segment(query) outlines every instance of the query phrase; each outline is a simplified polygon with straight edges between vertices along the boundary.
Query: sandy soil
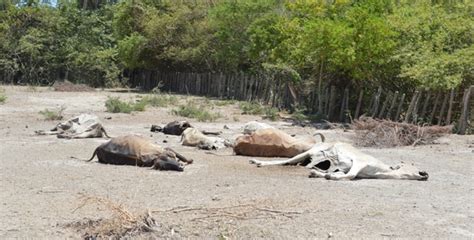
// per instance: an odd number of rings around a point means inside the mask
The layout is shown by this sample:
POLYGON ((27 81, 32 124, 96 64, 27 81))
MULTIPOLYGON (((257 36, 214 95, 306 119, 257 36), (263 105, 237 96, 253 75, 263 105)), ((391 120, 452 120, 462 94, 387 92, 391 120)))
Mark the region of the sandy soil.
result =
MULTIPOLYGON (((149 108, 144 112, 129 114, 113 114, 105 112, 104 102, 108 96, 119 96, 125 99, 135 98, 137 94, 106 91, 72 93, 54 92, 45 88, 32 89, 24 87, 2 86, 8 99, 0 108, 0 238, 81 238, 79 234, 64 225, 77 221, 110 217, 111 212, 96 203, 81 206, 82 198, 88 196, 105 198, 122 205, 134 213, 150 211, 160 224, 160 232, 142 237, 233 239, 265 238, 282 239, 343 239, 352 238, 375 239, 407 238, 414 239, 474 239, 474 136, 461 136, 453 135, 440 139, 438 145, 384 149, 362 148, 388 164, 411 163, 430 174, 430 178, 427 182, 386 180, 329 181, 322 179, 310 179, 306 170, 300 167, 278 167, 258 168, 248 163, 248 157, 234 156, 231 149, 219 151, 219 156, 179 145, 179 137, 148 132, 151 124, 164 124, 179 117, 169 114, 170 109, 149 108), (94 113, 101 118, 110 135, 142 134, 165 146, 170 146, 196 161, 182 172, 164 172, 130 166, 103 165, 96 162, 89 163, 70 157, 89 158, 95 148, 107 139, 64 140, 51 136, 34 136, 34 130, 49 130, 56 122, 43 120, 38 112, 47 108, 53 109, 65 106, 65 118, 81 113, 94 113)), ((235 105, 216 107, 225 117, 214 123, 201 123, 190 120, 201 129, 223 131, 225 137, 234 138, 241 130, 241 126, 247 121, 260 118, 256 116, 241 116, 235 105)), ((324 133, 328 139, 352 142, 353 132, 293 127, 284 122, 267 122, 285 131, 307 137, 317 131, 324 133)))

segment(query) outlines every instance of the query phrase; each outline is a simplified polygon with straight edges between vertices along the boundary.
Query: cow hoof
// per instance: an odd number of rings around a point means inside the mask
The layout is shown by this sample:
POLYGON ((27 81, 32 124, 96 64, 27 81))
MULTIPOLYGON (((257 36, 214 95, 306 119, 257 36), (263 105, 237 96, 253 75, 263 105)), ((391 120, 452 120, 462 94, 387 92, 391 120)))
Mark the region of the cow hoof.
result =
POLYGON ((419 174, 421 177, 419 180, 422 181, 424 181, 428 180, 429 176, 429 175, 428 173, 424 171, 420 171, 419 174))
POLYGON ((251 159, 250 161, 249 159, 250 164, 254 164, 258 167, 261 167, 262 165, 263 164, 259 161, 255 159, 251 159))

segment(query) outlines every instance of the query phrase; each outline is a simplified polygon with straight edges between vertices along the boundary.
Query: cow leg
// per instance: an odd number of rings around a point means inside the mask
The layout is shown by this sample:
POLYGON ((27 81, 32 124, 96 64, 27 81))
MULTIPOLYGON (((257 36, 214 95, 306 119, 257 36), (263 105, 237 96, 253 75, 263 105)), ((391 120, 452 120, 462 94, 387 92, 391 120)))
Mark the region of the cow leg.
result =
POLYGON ((161 170, 184 171, 184 168, 176 161, 167 156, 160 156, 160 158, 155 159, 152 169, 161 170))
POLYGON ((179 160, 184 162, 188 164, 189 164, 193 163, 193 159, 188 159, 182 155, 173 150, 174 149, 169 148, 165 148, 165 150, 173 152, 179 160))
POLYGON ((297 155, 294 157, 287 160, 264 161, 260 161, 256 159, 251 159, 250 162, 251 164, 255 164, 258 166, 279 165, 296 165, 296 164, 305 160, 310 157, 313 157, 313 155, 317 155, 322 151, 326 150, 331 147, 332 147, 332 144, 323 143, 321 144, 317 144, 307 151, 297 155))
POLYGON ((95 130, 93 131, 89 131, 83 132, 79 134, 71 135, 68 137, 66 138, 74 139, 89 138, 93 137, 97 137, 100 133, 95 130))
POLYGON ((287 160, 283 160, 265 161, 259 161, 261 160, 253 159, 249 160, 250 163, 253 164, 257 165, 259 167, 263 166, 276 165, 295 165, 300 162, 301 162, 310 157, 310 150, 307 151, 296 156, 287 160))
POLYGON ((357 163, 359 162, 355 161, 352 166, 348 173, 343 174, 345 173, 342 172, 333 172, 325 174, 325 176, 324 177, 329 180, 352 180, 355 178, 356 178, 360 171, 361 171, 368 165, 361 163, 357 163))
POLYGON ((35 134, 40 135, 56 135, 59 133, 56 131, 50 131, 39 130, 35 131, 35 134))
POLYGON ((418 172, 418 174, 407 174, 406 172, 400 171, 400 169, 390 171, 386 172, 381 172, 375 173, 374 178, 379 179, 389 179, 408 180, 418 180, 423 181, 427 180, 429 176, 427 172, 421 171, 418 172))
POLYGON ((320 171, 313 169, 310 172, 310 173, 309 177, 312 178, 324 178, 326 174, 327 173, 324 173, 320 171))

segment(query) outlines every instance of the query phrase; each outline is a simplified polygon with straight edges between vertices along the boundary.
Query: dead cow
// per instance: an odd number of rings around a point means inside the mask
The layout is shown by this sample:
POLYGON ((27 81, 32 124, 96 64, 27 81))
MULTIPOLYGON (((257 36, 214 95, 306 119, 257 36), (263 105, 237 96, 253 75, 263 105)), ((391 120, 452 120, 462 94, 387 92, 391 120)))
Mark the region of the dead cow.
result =
POLYGON ((114 138, 96 148, 92 156, 88 161, 90 161, 97 155, 99 163, 102 163, 120 165, 130 165, 146 167, 152 167, 153 169, 166 170, 183 171, 184 166, 177 161, 181 161, 191 165, 193 160, 189 160, 173 150, 169 148, 164 148, 151 142, 147 139, 143 137, 135 135, 127 135, 114 138))
POLYGON ((251 121, 247 123, 246 123, 243 128, 243 133, 246 134, 251 134, 256 131, 261 129, 265 129, 270 128, 274 129, 274 127, 268 124, 255 121, 251 121))
POLYGON ((182 133, 181 137, 181 141, 182 145, 189 146, 195 146, 199 148, 199 149, 210 150, 215 150, 219 149, 224 148, 230 145, 228 141, 224 139, 219 137, 215 137, 207 136, 196 128, 188 128, 182 133))
MULTIPOLYGON (((271 128, 257 130, 250 135, 244 135, 237 138, 233 147, 235 154, 240 155, 266 157, 292 157, 308 150, 316 143, 316 139, 297 139, 280 130, 271 128)), ((323 142, 326 140, 323 135, 318 133, 317 135, 320 135, 323 142)))
POLYGON ((97 116, 88 114, 81 114, 65 121, 57 124, 51 131, 41 131, 43 130, 36 131, 36 134, 41 135, 57 135, 58 138, 99 138, 104 136, 109 137, 106 132, 102 124, 97 116))
POLYGON ((325 178, 329 180, 350 180, 358 178, 393 179, 416 180, 427 180, 429 176, 425 171, 418 171, 415 167, 407 165, 401 165, 394 167, 389 166, 374 157, 364 153, 355 148, 351 144, 336 142, 338 143, 320 143, 315 145, 307 151, 287 160, 263 161, 253 159, 249 162, 258 166, 281 165, 292 165, 301 164, 308 168, 312 169, 310 173, 310 177, 318 177, 325 178))
POLYGON ((173 135, 178 135, 178 136, 182 134, 185 129, 192 127, 189 122, 185 121, 174 121, 169 123, 162 128, 161 127, 156 125, 152 125, 151 130, 153 132, 163 132, 164 134, 173 135))

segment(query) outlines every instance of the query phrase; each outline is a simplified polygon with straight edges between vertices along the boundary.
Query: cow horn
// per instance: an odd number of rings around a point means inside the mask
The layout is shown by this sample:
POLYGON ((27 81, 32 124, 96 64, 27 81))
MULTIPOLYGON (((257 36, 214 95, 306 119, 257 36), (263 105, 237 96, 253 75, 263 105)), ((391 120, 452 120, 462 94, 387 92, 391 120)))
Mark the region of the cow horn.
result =
POLYGON ((321 141, 324 142, 325 142, 326 138, 325 137, 322 133, 315 133, 313 136, 319 135, 321 137, 321 141))

